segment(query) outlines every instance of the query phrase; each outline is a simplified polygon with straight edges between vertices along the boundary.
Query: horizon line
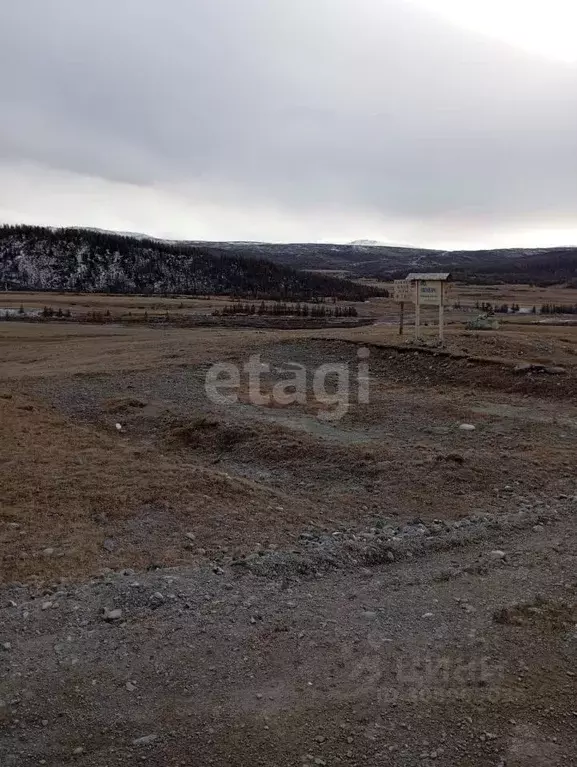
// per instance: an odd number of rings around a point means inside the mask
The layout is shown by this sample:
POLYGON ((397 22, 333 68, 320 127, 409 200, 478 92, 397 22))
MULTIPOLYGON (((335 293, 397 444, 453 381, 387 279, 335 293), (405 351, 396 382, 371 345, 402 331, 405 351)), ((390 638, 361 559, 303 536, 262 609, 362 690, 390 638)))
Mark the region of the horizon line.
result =
POLYGON ((260 245, 295 245, 354 246, 367 249, 376 248, 394 248, 427 251, 444 254, 448 253, 490 251, 505 251, 520 250, 529 251, 577 249, 577 244, 554 245, 518 246, 501 246, 453 247, 449 248, 393 243, 388 243, 367 239, 334 241, 330 240, 256 240, 228 239, 208 240, 189 238, 162 237, 144 232, 135 232, 80 225, 56 226, 37 224, 2 222, 0 228, 22 226, 31 228, 56 230, 76 229, 97 232, 134 239, 148 239, 168 243, 184 243, 217 245, 224 244, 241 246, 260 245))

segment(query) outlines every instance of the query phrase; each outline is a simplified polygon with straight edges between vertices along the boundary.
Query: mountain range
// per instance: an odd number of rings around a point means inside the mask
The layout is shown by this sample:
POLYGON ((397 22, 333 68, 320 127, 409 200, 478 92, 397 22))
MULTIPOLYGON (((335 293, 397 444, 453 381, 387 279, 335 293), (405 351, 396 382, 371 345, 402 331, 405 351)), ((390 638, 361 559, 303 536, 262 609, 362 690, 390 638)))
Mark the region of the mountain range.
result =
POLYGON ((335 296, 345 300, 359 300, 384 292, 352 281, 361 278, 384 280, 402 278, 413 271, 450 271, 458 281, 483 284, 512 283, 577 285, 577 247, 447 251, 385 245, 369 240, 360 240, 347 244, 176 241, 165 240, 131 232, 124 233, 78 228, 58 229, 23 226, 0 226, 0 288, 16 290, 44 290, 207 295, 231 294, 241 297, 304 300, 326 296, 335 296))
MULTIPOLYGON (((509 283, 518 284, 530 283, 543 285, 565 283, 577 286, 577 247, 521 248, 465 250, 444 250, 388 245, 372 240, 360 239, 347 244, 299 243, 278 243, 229 241, 209 242, 187 240, 188 244, 242 257, 248 256, 303 270, 335 273, 342 277, 353 279, 365 278, 381 280, 404 278, 407 273, 415 271, 450 271, 455 278, 463 282, 485 284, 509 283)), ((145 235, 130 233, 135 237, 146 239, 145 235)), ((161 242, 179 242, 163 240, 161 242)))
POLYGON ((504 283, 523 283, 546 284, 569 283, 577 285, 577 247, 489 249, 448 251, 384 245, 372 242, 358 241, 350 244, 306 244, 228 243, 224 242, 211 244, 224 252, 245 253, 280 264, 290 264, 298 269, 332 271, 350 279, 367 278, 385 280, 404 278, 407 273, 417 271, 450 271, 456 279, 464 282, 485 284, 504 283))

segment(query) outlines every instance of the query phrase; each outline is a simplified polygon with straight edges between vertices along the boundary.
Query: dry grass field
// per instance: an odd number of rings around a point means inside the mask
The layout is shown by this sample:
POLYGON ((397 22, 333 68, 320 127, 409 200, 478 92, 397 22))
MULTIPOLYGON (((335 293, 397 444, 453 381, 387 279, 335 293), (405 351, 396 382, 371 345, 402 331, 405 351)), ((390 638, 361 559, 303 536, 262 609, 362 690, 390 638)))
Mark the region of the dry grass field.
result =
POLYGON ((184 296, 176 298, 153 296, 137 296, 102 294, 50 293, 28 292, 9 292, 0 295, 0 312, 4 309, 19 309, 20 305, 27 309, 41 309, 45 306, 63 310, 70 309, 73 314, 91 311, 110 311, 116 315, 131 312, 136 315, 145 313, 155 314, 191 312, 195 313, 211 311, 230 301, 226 297, 192 298, 184 296))
MULTIPOLYGON (((375 322, 360 328, 296 331, 101 325, 61 322, 0 321, 0 647, 0 764, 103 767, 133 764, 289 767, 293 765, 517 765, 571 765, 577 761, 573 666, 577 617, 576 547, 577 327, 522 323, 505 316, 499 331, 465 331, 469 311, 447 312, 446 348, 435 347, 434 310, 425 315, 425 342, 413 343, 409 316, 405 336, 399 339, 392 300, 375 299, 358 307, 375 322), (219 404, 206 395, 206 374, 214 362, 234 363, 240 369, 237 401, 219 404), (306 398, 283 404, 273 392, 297 366, 306 372, 306 398), (339 401, 339 374, 327 375, 321 395, 313 387, 315 372, 324 364, 346 364, 350 388, 339 401), (259 382, 259 403, 242 368, 254 353, 270 366, 259 382), (369 349, 369 402, 359 401, 359 348, 369 349), (498 681, 471 677, 471 658, 499 669, 498 681), (343 403, 342 419, 321 417, 343 403), (437 674, 439 662, 449 663, 449 677, 437 674), (463 663, 470 671, 457 684, 463 663)), ((5 294, 0 305, 132 311, 205 311, 215 304, 197 299, 5 294)), ((530 304, 577 301, 573 290, 456 287, 463 308, 484 300, 530 304)))
MULTIPOLYGON (((180 537, 187 526, 215 529, 209 534, 211 551, 234 540, 242 547, 252 547, 256 529, 285 544, 289 530, 297 536, 303 520, 324 518, 323 493, 296 495, 292 483, 300 470, 292 452, 321 453, 336 470, 371 453, 369 460, 378 465, 385 454, 392 461, 391 406, 408 408, 399 449, 404 456, 412 444, 416 471, 433 447, 423 445, 419 423, 409 424, 424 385, 431 419, 447 420, 456 403, 470 401, 469 389, 514 389, 526 381, 510 372, 507 384, 489 364, 476 363, 477 378, 456 370, 456 380, 444 369, 430 387, 428 356, 414 369, 399 357, 400 379, 392 382, 378 347, 412 342, 410 320, 401 339, 395 325, 379 323, 383 308, 393 318, 397 309, 391 300, 376 299, 360 308, 376 317, 377 324, 351 329, 304 331, 157 328, 49 322, 31 323, 12 321, 0 323, 2 438, 0 445, 4 518, 11 524, 26 524, 26 537, 15 527, 3 527, 3 577, 42 577, 65 573, 89 575, 103 566, 188 562, 180 537), (242 366, 252 353, 270 354, 274 364, 300 360, 310 371, 327 361, 354 359, 352 350, 367 343, 374 350, 371 361, 372 395, 370 408, 352 403, 344 423, 354 435, 336 446, 321 438, 306 422, 318 409, 313 399, 305 407, 273 405, 277 420, 262 422, 262 412, 272 408, 251 405, 247 393, 241 394, 241 407, 219 410, 217 418, 245 429, 260 427, 250 438, 277 452, 289 440, 291 454, 275 456, 275 471, 282 477, 285 459, 291 465, 287 476, 272 483, 253 481, 261 475, 262 455, 250 470, 222 472, 230 455, 221 456, 215 465, 216 450, 168 451, 163 432, 171 421, 215 414, 202 389, 204 372, 212 362, 233 361, 242 366), (173 520, 175 539, 151 550, 129 518, 137 520, 142 512, 173 520), (355 440, 367 425, 381 424, 388 437, 355 440), (102 550, 102 541, 113 534, 127 540, 119 552, 102 550), (126 432, 116 433, 115 422, 129 420, 126 432), (56 548, 61 556, 45 557, 41 551, 56 548), (231 518, 222 529, 225 509, 235 510, 231 518), (121 406, 132 397, 143 406, 121 406), (119 528, 112 530, 98 521, 101 517, 119 528), (250 506, 250 521, 237 508, 250 506), (281 505, 284 513, 270 512, 281 505)), ((570 398, 577 369, 577 327, 521 325, 506 320, 498 332, 470 332, 456 317, 449 319, 445 348, 450 352, 514 365, 522 361, 564 366, 568 372, 561 378, 540 377, 533 386, 550 385, 565 399, 570 398)), ((153 299, 95 296, 76 297, 84 307, 114 308, 153 305, 153 299)), ((364 503, 344 515, 350 522, 359 523, 377 499, 363 490, 364 503)), ((42 305, 43 296, 9 294, 12 305, 42 305)), ((331 488, 347 510, 351 503, 347 483, 331 488)), ((499 300, 528 293, 537 301, 537 294, 522 288, 499 294, 499 300)), ((206 302, 190 298, 187 309, 200 310, 206 302)), ((422 330, 432 343, 437 329, 432 324, 422 330)), ((50 296, 50 301, 65 306, 69 296, 50 296)), ((401 512, 409 517, 417 512, 409 502, 401 512)), ((540 300, 554 301, 556 293, 539 293, 540 300)), ((409 495, 418 496, 419 480, 413 488, 403 487, 409 495)), ((461 417, 470 420, 469 404, 463 406, 461 417)), ((477 287, 466 298, 478 301, 477 287)), ((456 502, 441 495, 443 504, 456 502)))

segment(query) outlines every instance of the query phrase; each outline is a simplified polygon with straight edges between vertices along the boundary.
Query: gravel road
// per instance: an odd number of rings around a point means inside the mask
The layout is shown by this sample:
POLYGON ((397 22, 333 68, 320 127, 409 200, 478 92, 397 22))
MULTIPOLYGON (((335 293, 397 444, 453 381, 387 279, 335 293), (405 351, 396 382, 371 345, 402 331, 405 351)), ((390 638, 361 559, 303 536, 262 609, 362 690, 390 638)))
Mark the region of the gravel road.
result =
POLYGON ((0 592, 0 763, 8 767, 79 764, 94 767, 146 764, 286 767, 298 765, 570 765, 577 761, 576 660, 577 655, 576 500, 564 498, 519 510, 499 520, 490 517, 342 533, 331 538, 304 534, 299 555, 276 551, 222 567, 109 572, 84 584, 65 582, 42 588, 11 585, 0 592), (366 553, 380 550, 382 561, 368 568, 366 553))

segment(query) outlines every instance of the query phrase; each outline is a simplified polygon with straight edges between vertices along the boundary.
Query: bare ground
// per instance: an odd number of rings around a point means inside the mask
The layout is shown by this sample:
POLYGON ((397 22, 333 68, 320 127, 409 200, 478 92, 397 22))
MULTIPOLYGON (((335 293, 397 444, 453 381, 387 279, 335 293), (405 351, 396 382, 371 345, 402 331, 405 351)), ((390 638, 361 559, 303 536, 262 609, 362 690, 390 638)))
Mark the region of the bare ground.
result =
POLYGON ((577 648, 576 511, 574 464, 577 442, 576 369, 570 343, 548 333, 545 350, 541 330, 514 330, 494 336, 451 333, 448 348, 467 357, 376 347, 396 341, 394 334, 371 328, 327 333, 315 340, 308 332, 175 331, 42 327, 6 323, 0 330, 4 366, 0 392, 1 574, 0 611, 0 763, 10 765, 125 765, 142 761, 155 765, 498 765, 569 765, 577 762, 574 661, 577 648), (341 421, 318 419, 332 405, 309 394, 305 405, 253 405, 244 381, 236 405, 216 406, 205 397, 204 376, 212 360, 244 361, 255 350, 272 368, 261 389, 266 394, 286 375, 288 362, 303 364, 310 376, 320 363, 346 361, 356 371, 358 344, 370 344, 371 400, 366 406, 353 401, 341 421), (565 373, 514 372, 520 359, 565 367, 565 373))

